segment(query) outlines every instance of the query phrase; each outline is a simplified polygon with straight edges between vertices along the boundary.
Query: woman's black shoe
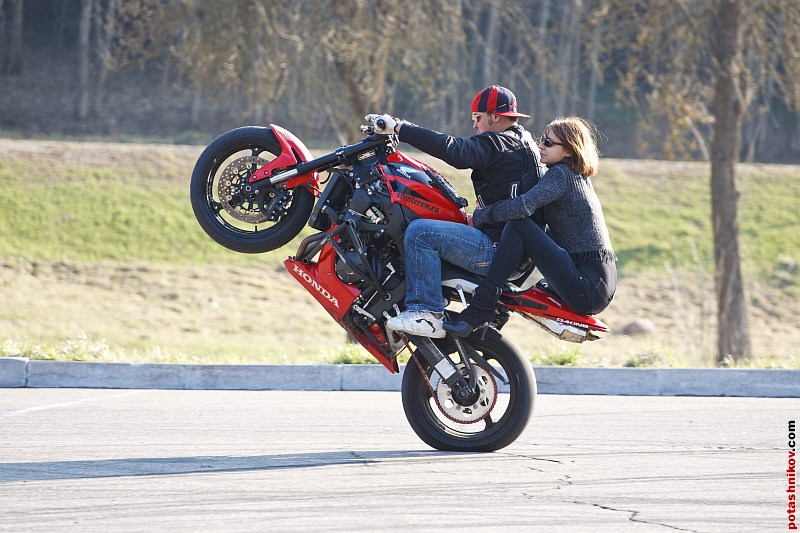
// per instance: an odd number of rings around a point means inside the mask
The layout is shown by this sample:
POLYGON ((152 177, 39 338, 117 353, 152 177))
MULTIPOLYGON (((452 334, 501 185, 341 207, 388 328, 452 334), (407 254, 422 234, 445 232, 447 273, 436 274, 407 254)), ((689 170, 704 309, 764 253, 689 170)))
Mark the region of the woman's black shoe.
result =
POLYGON ((443 323, 443 329, 447 332, 452 334, 458 337, 468 337, 477 328, 465 321, 461 320, 454 323, 446 322, 443 323))
POLYGON ((499 297, 499 289, 492 288, 479 284, 475 291, 472 301, 469 306, 460 313, 455 322, 446 322, 442 325, 444 330, 458 337, 464 337, 468 336, 475 330, 485 324, 494 320, 496 308, 499 297))

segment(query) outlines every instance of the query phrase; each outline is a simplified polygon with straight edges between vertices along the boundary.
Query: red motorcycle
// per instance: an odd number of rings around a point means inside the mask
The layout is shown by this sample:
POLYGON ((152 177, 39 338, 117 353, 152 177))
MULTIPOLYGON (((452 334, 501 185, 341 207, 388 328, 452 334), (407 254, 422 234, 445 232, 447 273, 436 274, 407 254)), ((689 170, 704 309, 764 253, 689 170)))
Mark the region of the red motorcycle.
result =
MULTIPOLYGON (((398 354, 408 347, 410 356, 402 378, 402 404, 413 431, 427 444, 440 450, 493 451, 509 445, 523 432, 534 410, 537 383, 529 360, 498 332, 514 311, 565 341, 580 342, 595 339, 609 328, 597 319, 572 312, 541 284, 522 290, 511 279, 500 299, 494 324, 463 339, 450 335, 440 340, 388 331, 384 322, 404 309, 405 283, 403 233, 410 222, 419 217, 466 223, 466 202, 436 170, 398 151, 396 136, 375 134, 373 126, 361 126, 366 138, 314 159, 303 143, 286 129, 274 126, 237 128, 218 137, 200 155, 191 178, 191 202, 197 220, 209 236, 224 247, 243 253, 260 253, 280 248, 300 233, 306 224, 317 231, 302 240, 295 254, 284 261, 285 267, 347 332, 393 374, 399 372, 398 354)), ((452 304, 466 306, 480 277, 452 265, 443 264, 442 293, 452 304)))

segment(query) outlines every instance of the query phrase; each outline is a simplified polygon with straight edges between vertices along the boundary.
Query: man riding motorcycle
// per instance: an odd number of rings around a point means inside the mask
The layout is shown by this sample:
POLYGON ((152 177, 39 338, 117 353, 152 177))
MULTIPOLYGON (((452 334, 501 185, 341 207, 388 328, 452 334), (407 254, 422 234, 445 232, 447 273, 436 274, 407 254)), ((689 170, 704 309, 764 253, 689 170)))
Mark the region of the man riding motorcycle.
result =
MULTIPOLYGON (((375 124, 376 133, 388 134, 396 133, 400 140, 459 169, 472 168, 471 178, 479 207, 486 207, 499 201, 517 196, 533 187, 545 171, 531 135, 518 122, 518 118, 530 116, 517 112, 516 98, 508 88, 492 85, 479 92, 473 99, 471 107, 473 126, 479 133, 469 138, 453 137, 384 115, 367 115, 366 119, 375 124)), ((447 335, 442 328, 444 304, 441 292, 441 261, 447 261, 480 275, 487 273, 503 228, 503 224, 490 225, 479 230, 462 224, 428 219, 420 219, 410 222, 404 237, 406 264, 406 310, 386 321, 388 328, 417 335, 440 338, 447 335)))

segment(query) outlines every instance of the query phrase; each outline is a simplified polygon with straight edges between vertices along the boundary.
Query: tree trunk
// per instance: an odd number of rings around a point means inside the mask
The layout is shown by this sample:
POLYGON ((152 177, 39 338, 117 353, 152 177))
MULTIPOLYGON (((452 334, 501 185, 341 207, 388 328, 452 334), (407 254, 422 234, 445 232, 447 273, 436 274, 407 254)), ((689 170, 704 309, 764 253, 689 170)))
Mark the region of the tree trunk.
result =
POLYGON ((78 101, 76 111, 76 117, 80 120, 86 120, 89 110, 89 86, 90 56, 90 41, 91 17, 93 8, 94 0, 81 0, 81 12, 79 24, 79 67, 78 76, 79 83, 78 94, 78 101))
POLYGON ((3 69, 5 64, 7 44, 6 46, 6 19, 3 4, 4 6, 4 0, 0 0, 0 73, 4 73, 3 69))
POLYGON ((717 32, 712 45, 719 69, 714 96, 714 135, 711 151, 711 186, 718 327, 717 362, 723 365, 740 359, 752 353, 743 280, 741 272, 739 239, 738 206, 739 193, 736 185, 735 166, 738 161, 742 116, 744 104, 739 79, 739 60, 741 41, 739 29, 740 8, 737 0, 723 0, 719 7, 717 32))
POLYGON ((560 85, 555 107, 555 116, 564 116, 567 103, 568 96, 566 88, 570 86, 571 65, 573 40, 570 28, 572 28, 574 6, 575 0, 561 3, 562 13, 561 24, 562 32, 557 40, 558 44, 559 55, 562 59, 556 64, 557 78, 560 85), (562 58, 568 58, 566 61, 562 58))
POLYGON ((597 16, 594 21, 592 41, 589 56, 589 65, 590 69, 589 84, 587 98, 587 109, 586 114, 589 121, 594 122, 595 118, 595 111, 597 96, 597 90, 601 75, 600 58, 601 51, 600 48, 600 39, 604 24, 604 17, 609 8, 607 2, 603 2, 597 13, 603 16, 597 16))
POLYGON ((336 71, 345 93, 349 107, 348 111, 341 110, 335 114, 333 120, 345 126, 337 125, 335 133, 339 139, 345 138, 347 143, 351 143, 357 141, 358 135, 350 125, 355 121, 363 120, 365 114, 376 109, 376 93, 368 97, 364 93, 359 82, 360 77, 355 61, 348 59, 337 59, 334 63, 336 71))
POLYGON ((581 46, 584 38, 582 29, 583 11, 583 0, 575 0, 571 15, 570 32, 569 30, 571 44, 572 56, 570 62, 570 86, 569 105, 567 110, 568 114, 576 114, 578 105, 581 67, 581 46))
POLYGON ((538 89, 534 99, 536 119, 540 121, 546 116, 550 116, 552 112, 552 108, 547 100, 549 98, 547 76, 549 65, 546 60, 547 54, 545 53, 547 41, 547 34, 550 16, 551 6, 551 0, 544 0, 540 8, 539 17, 539 23, 537 37, 537 49, 536 75, 538 82, 538 89))
POLYGON ((22 50, 23 36, 23 0, 15 0, 13 3, 12 22, 8 54, 5 65, 3 65, 3 72, 7 74, 16 75, 21 75, 23 70, 22 50))
POLYGON ((95 95, 93 107, 96 114, 99 114, 105 90, 105 86, 110 68, 111 64, 111 50, 112 42, 115 37, 116 17, 117 0, 108 0, 104 12, 102 8, 102 3, 98 0, 97 33, 97 53, 99 60, 99 74, 96 82, 95 95))
POLYGON ((196 86, 194 88, 190 109, 190 126, 194 128, 200 125, 200 115, 203 108, 203 101, 202 86, 196 86))
POLYGON ((482 86, 487 86, 497 83, 495 79, 495 65, 496 61, 495 56, 499 54, 497 49, 499 40, 498 21, 498 11, 500 7, 497 1, 493 0, 487 4, 487 16, 488 20, 483 59, 482 82, 482 86))
POLYGON ((67 7, 66 2, 60 1, 62 2, 54 2, 54 17, 56 21, 56 25, 55 36, 58 47, 63 48, 65 44, 65 28, 67 24, 67 7))

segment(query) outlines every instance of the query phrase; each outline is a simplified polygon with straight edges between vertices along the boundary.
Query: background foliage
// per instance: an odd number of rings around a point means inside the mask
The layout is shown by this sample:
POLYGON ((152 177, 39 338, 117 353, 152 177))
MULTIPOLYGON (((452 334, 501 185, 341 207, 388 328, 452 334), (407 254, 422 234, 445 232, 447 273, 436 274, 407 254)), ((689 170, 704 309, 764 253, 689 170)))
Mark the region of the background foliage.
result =
MULTIPOLYGON (((707 276, 708 251, 713 239, 718 331, 718 361, 750 353, 746 308, 762 295, 745 296, 739 268, 779 272, 792 285, 794 239, 778 224, 794 224, 796 183, 776 181, 777 169, 738 176, 734 162, 795 162, 800 151, 797 107, 800 89, 800 4, 797 0, 681 0, 483 0, 408 0, 401 4, 384 0, 231 0, 0 0, 0 136, 101 138, 117 140, 152 139, 204 144, 222 131, 247 123, 276 123, 288 127, 315 148, 355 141, 364 112, 385 111, 455 135, 470 135, 467 105, 478 89, 495 82, 515 90, 522 110, 535 115, 523 123, 535 132, 554 116, 579 113, 600 125, 603 156, 711 160, 711 190, 679 173, 695 170, 678 165, 663 182, 649 182, 653 165, 643 167, 641 182, 608 189, 617 212, 608 214, 627 242, 620 250, 624 272, 675 271, 663 257, 671 252, 680 263, 689 258, 707 276), (619 197, 640 193, 652 216, 636 219, 619 197), (713 236, 709 234, 708 208, 691 212, 681 194, 712 203, 713 236), (764 200, 761 193, 778 194, 779 200, 764 200), (675 212, 685 218, 674 224, 675 212)), ((167 242, 158 231, 147 233, 147 246, 135 246, 142 218, 161 219, 160 229, 191 234, 191 223, 181 219, 180 188, 156 179, 126 190, 138 175, 113 162, 84 174, 66 164, 60 182, 46 183, 54 158, 46 156, 9 162, 9 173, 24 180, 7 184, 12 213, 26 217, 33 229, 10 219, 5 247, 13 257, 32 247, 45 257, 83 255, 85 260, 135 258, 153 262, 178 254, 182 260, 211 252, 201 238, 187 245, 167 242), (125 190, 124 202, 111 189, 125 190)))
MULTIPOLYGON (((203 142, 237 124, 274 122, 288 127, 304 139, 323 143, 352 141, 359 131, 352 126, 367 112, 384 111, 439 130, 467 136, 471 131, 467 108, 475 92, 494 82, 511 88, 519 98, 520 109, 534 116, 524 124, 535 132, 555 116, 578 114, 596 122, 604 135, 602 145, 604 156, 708 158, 710 75, 714 60, 706 40, 715 30, 715 1, 619 0, 407 0, 403 2, 355 0, 235 0, 223 2, 200 0, 0 0, 0 129, 26 135, 79 134, 144 136, 203 142), (670 71, 669 83, 654 85, 657 76, 670 71)), ((798 75, 798 1, 757 0, 747 3, 744 27, 749 85, 741 151, 747 161, 793 162, 800 156, 800 122, 794 108, 798 75)))

